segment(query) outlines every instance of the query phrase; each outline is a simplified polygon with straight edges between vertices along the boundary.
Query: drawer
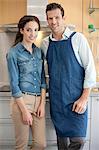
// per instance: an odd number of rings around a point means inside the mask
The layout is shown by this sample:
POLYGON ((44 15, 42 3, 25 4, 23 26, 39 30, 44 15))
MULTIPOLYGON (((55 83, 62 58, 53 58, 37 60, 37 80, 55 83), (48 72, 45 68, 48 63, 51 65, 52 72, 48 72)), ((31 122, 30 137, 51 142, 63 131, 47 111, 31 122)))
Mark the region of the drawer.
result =
POLYGON ((10 113, 10 100, 6 99, 2 99, 2 101, 0 98, 0 118, 9 118, 10 119, 11 118, 10 113))
POLYGON ((0 122, 0 145, 7 145, 11 144, 12 146, 15 142, 15 137, 13 124, 8 123, 10 124, 4 123, 1 124, 0 122))
POLYGON ((83 150, 91 150, 88 148, 90 148, 89 144, 91 143, 88 141, 87 140, 84 146, 83 150))

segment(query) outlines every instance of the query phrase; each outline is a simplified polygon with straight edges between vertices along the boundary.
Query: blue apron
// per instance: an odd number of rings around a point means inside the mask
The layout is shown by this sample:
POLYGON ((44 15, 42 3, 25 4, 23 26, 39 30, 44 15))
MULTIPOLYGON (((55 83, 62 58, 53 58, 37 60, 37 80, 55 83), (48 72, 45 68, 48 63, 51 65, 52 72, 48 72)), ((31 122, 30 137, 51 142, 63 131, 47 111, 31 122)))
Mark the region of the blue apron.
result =
POLYGON ((51 117, 55 127, 56 133, 58 136, 63 137, 84 137, 86 136, 87 122, 87 109, 83 114, 79 114, 77 113, 72 111, 73 103, 82 95, 83 89, 83 85, 85 74, 83 67, 81 67, 75 56, 71 41, 72 36, 76 33, 74 32, 67 40, 57 41, 51 41, 51 39, 49 39, 49 45, 46 57, 48 63, 49 79, 49 91, 50 103, 50 107, 51 117))

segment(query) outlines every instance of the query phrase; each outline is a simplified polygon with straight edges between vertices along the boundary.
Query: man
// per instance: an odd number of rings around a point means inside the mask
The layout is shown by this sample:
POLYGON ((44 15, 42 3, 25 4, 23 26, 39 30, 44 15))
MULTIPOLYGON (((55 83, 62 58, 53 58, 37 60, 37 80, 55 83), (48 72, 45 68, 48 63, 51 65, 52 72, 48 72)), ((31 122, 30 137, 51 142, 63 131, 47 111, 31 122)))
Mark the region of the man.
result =
POLYGON ((87 41, 83 34, 76 32, 71 31, 68 27, 65 27, 65 21, 64 10, 61 6, 60 4, 55 3, 51 3, 47 5, 46 10, 46 14, 49 27, 51 29, 52 33, 47 37, 43 40, 41 47, 45 55, 47 62, 48 66, 49 82, 49 89, 50 105, 50 109, 51 117, 55 127, 57 138, 57 140, 58 150, 80 150, 83 148, 86 135, 87 123, 87 108, 88 98, 90 93, 90 89, 95 85, 96 75, 92 54, 87 41), (68 140, 69 138, 69 142, 68 144, 68 140))

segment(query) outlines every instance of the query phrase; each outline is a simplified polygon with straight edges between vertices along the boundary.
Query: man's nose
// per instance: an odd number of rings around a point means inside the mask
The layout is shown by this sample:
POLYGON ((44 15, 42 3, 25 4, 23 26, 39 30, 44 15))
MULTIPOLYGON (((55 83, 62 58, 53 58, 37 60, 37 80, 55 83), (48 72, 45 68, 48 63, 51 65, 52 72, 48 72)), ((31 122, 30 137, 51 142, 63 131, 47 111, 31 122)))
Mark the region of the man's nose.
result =
POLYGON ((56 19, 54 17, 53 19, 53 24, 57 23, 56 22, 56 19))

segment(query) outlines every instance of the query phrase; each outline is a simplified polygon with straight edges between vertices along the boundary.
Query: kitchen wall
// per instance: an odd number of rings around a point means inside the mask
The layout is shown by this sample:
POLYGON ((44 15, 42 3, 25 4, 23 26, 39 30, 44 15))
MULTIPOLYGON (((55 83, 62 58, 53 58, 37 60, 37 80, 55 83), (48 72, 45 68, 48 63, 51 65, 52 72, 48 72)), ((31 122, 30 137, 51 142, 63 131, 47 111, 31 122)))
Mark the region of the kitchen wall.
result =
POLYGON ((9 49, 13 44, 15 36, 15 35, 14 31, 13 33, 9 32, 8 33, 4 32, 0 32, 0 87, 5 85, 9 84, 8 77, 7 65, 6 60, 6 55, 9 49))

